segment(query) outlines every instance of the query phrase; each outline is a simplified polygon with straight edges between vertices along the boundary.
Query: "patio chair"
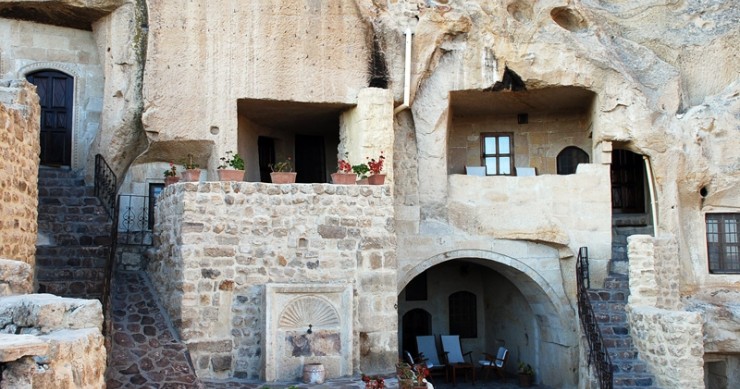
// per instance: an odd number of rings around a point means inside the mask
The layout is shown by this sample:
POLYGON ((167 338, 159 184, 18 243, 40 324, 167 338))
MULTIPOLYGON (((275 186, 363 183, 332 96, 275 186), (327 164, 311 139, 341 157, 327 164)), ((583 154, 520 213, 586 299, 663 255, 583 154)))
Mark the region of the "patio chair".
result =
POLYGON ((506 382, 506 378, 505 365, 509 355, 508 349, 502 346, 498 350, 495 356, 491 354, 483 352, 485 359, 478 362, 481 367, 481 375, 485 370, 485 378, 487 381, 490 370, 493 370, 498 376, 502 378, 503 382, 506 382))
MULTIPOLYGON (((445 380, 447 380, 447 374, 446 365, 440 363, 435 336, 431 335, 426 336, 417 336, 416 338, 418 354, 419 352, 416 363, 424 363, 431 374, 444 371, 445 373, 445 380)), ((413 361, 414 360, 407 351, 407 358, 413 361)))
POLYGON ((472 360, 472 352, 462 353, 461 345, 459 335, 442 335, 441 337, 443 350, 448 371, 452 372, 452 379, 453 385, 456 385, 456 376, 458 370, 463 370, 465 373, 465 378, 467 382, 468 371, 472 374, 472 383, 475 384, 475 366, 472 360), (466 362, 464 356, 468 356, 469 362, 466 362))

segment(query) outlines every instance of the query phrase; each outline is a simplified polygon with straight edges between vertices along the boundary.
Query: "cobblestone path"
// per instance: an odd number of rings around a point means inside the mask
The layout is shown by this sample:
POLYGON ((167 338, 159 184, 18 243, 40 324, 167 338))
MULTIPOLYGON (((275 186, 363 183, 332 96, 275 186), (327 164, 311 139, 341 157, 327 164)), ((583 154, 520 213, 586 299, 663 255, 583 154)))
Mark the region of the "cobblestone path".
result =
POLYGON ((111 318, 112 324, 109 360, 106 376, 107 389, 122 388, 201 388, 189 360, 186 346, 178 340, 167 317, 162 311, 148 277, 142 272, 116 272, 111 287, 111 318))

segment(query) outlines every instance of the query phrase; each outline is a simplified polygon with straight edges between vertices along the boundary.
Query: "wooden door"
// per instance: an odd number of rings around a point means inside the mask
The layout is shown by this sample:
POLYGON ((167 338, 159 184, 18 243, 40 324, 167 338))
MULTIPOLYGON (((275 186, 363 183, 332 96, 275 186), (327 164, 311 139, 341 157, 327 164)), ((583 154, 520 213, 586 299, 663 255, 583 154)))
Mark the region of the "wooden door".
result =
POLYGON ((36 86, 40 101, 41 114, 40 121, 40 161, 42 165, 71 166, 72 130, 73 106, 73 77, 58 71, 44 70, 27 75, 27 80, 36 86))
POLYGON ((416 336, 430 335, 432 334, 431 323, 431 314, 425 310, 420 308, 409 310, 402 318, 402 343, 403 351, 409 351, 414 356, 418 355, 416 340, 416 336))
POLYGON ((626 150, 614 150, 612 154, 611 175, 612 199, 612 207, 614 213, 645 213, 644 165, 643 158, 639 155, 626 150))
POLYGON ((295 140, 295 171, 297 172, 296 183, 327 183, 324 140, 323 136, 296 135, 295 140))
POLYGON ((261 136, 258 139, 258 156, 260 176, 260 181, 266 183, 270 183, 271 179, 270 174, 271 170, 270 166, 275 163, 275 145, 274 139, 261 136))

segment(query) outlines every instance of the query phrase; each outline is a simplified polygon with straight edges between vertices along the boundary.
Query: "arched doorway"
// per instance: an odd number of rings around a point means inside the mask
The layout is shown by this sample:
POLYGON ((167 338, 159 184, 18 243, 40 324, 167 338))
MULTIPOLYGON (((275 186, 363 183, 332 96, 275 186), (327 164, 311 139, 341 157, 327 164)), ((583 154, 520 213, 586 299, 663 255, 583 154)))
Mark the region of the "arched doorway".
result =
POLYGON ((416 308, 418 309, 411 309, 403 315, 402 322, 402 352, 407 351, 414 355, 418 355, 416 340, 416 336, 431 335, 432 333, 432 318, 430 313, 423 309, 416 308))
POLYGON ((41 70, 27 75, 27 80, 36 86, 40 101, 41 114, 40 121, 40 161, 42 165, 65 166, 71 166, 73 113, 74 83, 73 77, 59 71, 51 70, 41 70))
MULTIPOLYGON (((506 370, 510 376, 515 376, 519 362, 532 365, 535 369, 537 382, 546 382, 554 387, 574 386, 578 380, 577 368, 579 363, 578 326, 574 309, 570 304, 560 282, 552 284, 540 274, 542 269, 536 269, 519 260, 489 251, 473 250, 460 250, 440 254, 420 263, 399 278, 398 312, 399 316, 399 343, 406 337, 403 324, 404 316, 413 309, 423 309, 431 314, 431 332, 438 340, 441 335, 459 333, 463 352, 473 351, 473 360, 483 359, 482 352, 495 353, 499 346, 507 347, 510 353, 506 370), (427 297, 423 300, 406 300, 408 284, 420 274, 426 274, 427 284, 427 297), (455 317, 467 316, 476 323, 452 323, 455 317), (468 308, 452 313, 456 308, 450 305, 463 303, 468 308), (465 338, 461 331, 468 333, 465 338)), ((539 260, 537 265, 546 268, 554 265, 550 260, 539 260)), ((554 250, 551 261, 561 261, 554 250)), ((403 351, 403 345, 399 345, 399 351, 403 351)))
POLYGON ((612 201, 612 209, 614 214, 638 214, 645 213, 645 205, 644 164, 642 156, 627 150, 620 150, 613 150, 612 156, 611 173, 612 201))

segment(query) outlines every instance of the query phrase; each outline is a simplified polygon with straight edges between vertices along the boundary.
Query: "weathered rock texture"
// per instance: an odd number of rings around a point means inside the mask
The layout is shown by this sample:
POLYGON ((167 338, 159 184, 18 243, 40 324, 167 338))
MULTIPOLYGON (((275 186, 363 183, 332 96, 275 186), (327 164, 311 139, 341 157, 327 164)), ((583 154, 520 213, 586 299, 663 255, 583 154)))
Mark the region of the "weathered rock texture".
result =
POLYGON ((0 160, 0 191, 3 195, 0 210, 0 257, 26 262, 33 267, 37 232, 37 220, 38 192, 37 185, 40 147, 39 142, 39 126, 40 114, 37 95, 34 86, 24 81, 0 81, 0 160))
POLYGON ((0 298, 0 359, 3 365, 1 388, 99 388, 105 385, 104 377, 106 361, 104 338, 101 332, 103 320, 102 307, 98 300, 90 300, 68 299, 46 294, 32 294, 0 298))
POLYGON ((33 267, 27 263, 15 260, 11 260, 0 258, 0 296, 4 296, 33 293, 34 282, 33 278, 34 274, 33 267))
MULTIPOLYGON (((327 307, 346 314, 341 320, 352 320, 343 327, 316 319, 316 336, 326 335, 329 343, 338 328, 352 329, 351 343, 335 343, 340 348, 327 355, 328 360, 341 360, 327 364, 329 377, 359 372, 384 371, 396 361, 396 246, 393 230, 393 211, 389 186, 279 185, 255 183, 212 182, 175 184, 164 189, 156 210, 156 238, 160 250, 149 266, 153 282, 191 354, 199 377, 217 377, 264 378, 263 358, 275 351, 264 349, 286 341, 272 338, 273 334, 266 333, 266 315, 283 312, 275 322, 283 323, 284 305, 275 308, 273 312, 264 311, 265 286, 281 283, 314 285, 293 293, 292 298, 276 299, 290 305, 296 298, 313 297, 328 303, 327 307), (325 284, 351 289, 352 294, 338 300, 330 296, 334 291, 322 290, 325 284)), ((305 362, 322 361, 320 341, 297 355, 292 350, 289 359, 303 358, 305 362)), ((273 370, 270 380, 296 380, 300 375, 295 363, 290 361, 289 368, 273 370)), ((293 316, 301 335, 308 329, 306 317, 293 316)), ((283 331, 296 326, 285 324, 276 328, 283 331)))

